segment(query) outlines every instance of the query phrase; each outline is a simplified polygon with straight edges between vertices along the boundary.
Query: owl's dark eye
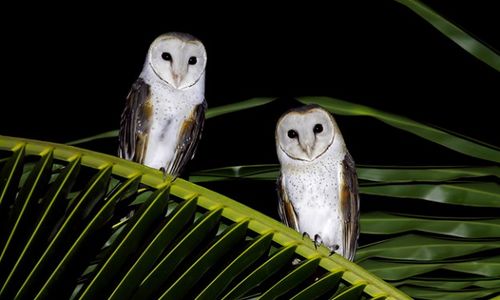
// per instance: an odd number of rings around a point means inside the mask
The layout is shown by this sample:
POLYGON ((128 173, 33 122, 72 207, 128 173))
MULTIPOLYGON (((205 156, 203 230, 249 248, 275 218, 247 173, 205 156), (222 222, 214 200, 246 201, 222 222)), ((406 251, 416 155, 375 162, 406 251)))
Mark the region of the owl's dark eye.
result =
POLYGON ((298 137, 298 133, 294 130, 289 130, 288 133, 287 132, 289 138, 294 139, 294 138, 298 137))
POLYGON ((193 56, 189 58, 188 64, 191 65, 195 65, 197 62, 197 58, 193 56))
POLYGON ((170 54, 171 53, 165 52, 163 52, 161 56, 163 60, 167 61, 171 61, 172 59, 172 58, 170 54))
POLYGON ((320 124, 316 124, 313 129, 313 131, 315 134, 320 133, 323 131, 323 126, 320 124))

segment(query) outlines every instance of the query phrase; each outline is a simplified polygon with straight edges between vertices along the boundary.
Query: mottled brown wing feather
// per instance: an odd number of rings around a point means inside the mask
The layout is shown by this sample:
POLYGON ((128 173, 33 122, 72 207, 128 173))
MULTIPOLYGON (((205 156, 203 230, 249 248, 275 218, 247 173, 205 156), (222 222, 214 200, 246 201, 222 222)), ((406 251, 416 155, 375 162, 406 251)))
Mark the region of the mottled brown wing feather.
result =
POLYGON ((194 156, 200 139, 201 139, 205 118, 205 113, 207 109, 207 102, 204 100, 201 104, 197 105, 192 112, 190 117, 182 124, 178 140, 179 141, 174 156, 174 160, 169 173, 175 176, 179 175, 190 159, 191 160, 194 156))
POLYGON ((293 205, 289 199, 284 187, 282 175, 281 174, 277 181, 278 203, 278 212, 281 219, 283 223, 292 228, 300 232, 299 228, 298 223, 297 215, 294 209, 293 205))
POLYGON ((119 139, 119 156, 122 158, 135 161, 139 163, 143 163, 147 147, 148 137, 150 129, 152 113, 153 112, 152 105, 150 101, 150 87, 140 77, 133 85, 126 99, 126 105, 121 117, 119 139))
POLYGON ((354 162, 349 153, 347 153, 342 163, 342 167, 340 185, 340 196, 341 210, 343 215, 344 225, 343 231, 344 237, 343 242, 344 256, 352 261, 355 255, 359 233, 359 199, 357 175, 354 162))

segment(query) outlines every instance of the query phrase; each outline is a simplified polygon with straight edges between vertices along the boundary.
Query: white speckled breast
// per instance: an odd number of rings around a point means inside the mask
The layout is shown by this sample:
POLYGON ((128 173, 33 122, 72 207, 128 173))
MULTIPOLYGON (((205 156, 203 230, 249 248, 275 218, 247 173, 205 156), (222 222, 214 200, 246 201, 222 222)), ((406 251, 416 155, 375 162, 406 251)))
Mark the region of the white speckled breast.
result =
POLYGON ((191 115, 196 106, 203 102, 204 98, 204 75, 196 84, 189 88, 182 90, 178 90, 173 88, 160 79, 147 67, 140 76, 150 85, 153 108, 153 117, 151 127, 144 164, 157 169, 164 167, 168 172, 174 159, 176 147, 179 143, 179 137, 183 122, 191 115))
POLYGON ((298 169, 292 169, 287 173, 285 177, 288 195, 292 202, 298 216, 299 228, 301 232, 307 232, 312 239, 318 233, 326 246, 341 245, 342 232, 341 223, 341 214, 339 204, 338 181, 339 171, 341 161, 324 159, 309 164, 298 169))

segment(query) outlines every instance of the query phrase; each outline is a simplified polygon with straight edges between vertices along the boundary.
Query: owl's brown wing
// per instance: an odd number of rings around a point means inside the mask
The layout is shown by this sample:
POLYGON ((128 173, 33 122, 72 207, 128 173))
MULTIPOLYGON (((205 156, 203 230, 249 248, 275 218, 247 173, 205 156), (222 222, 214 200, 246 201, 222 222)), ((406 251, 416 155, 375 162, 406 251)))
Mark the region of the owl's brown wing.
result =
POLYGON ((278 201, 278 212, 281 219, 283 223, 292 228, 300 232, 299 228, 297 215, 294 208, 292 203, 289 198, 284 187, 283 176, 281 173, 277 181, 278 201))
POLYGON ((343 227, 343 241, 344 257, 345 257, 352 261, 356 252, 357 242, 359 235, 359 200, 357 176, 354 161, 348 152, 343 159, 340 180, 340 192, 339 190, 340 198, 341 210, 343 217, 344 226, 343 227))
POLYGON ((201 138, 205 120, 205 113, 207 109, 207 103, 205 99, 201 104, 197 105, 192 112, 189 118, 184 121, 181 127, 176 148, 174 155, 174 159, 169 170, 167 172, 175 176, 179 175, 188 162, 190 160, 194 157, 199 141, 201 138))
POLYGON ((143 163, 147 147, 148 138, 150 129, 153 110, 150 100, 150 86, 144 82, 140 77, 132 86, 126 100, 126 105, 121 117, 119 139, 119 148, 118 153, 120 157, 128 160, 132 160, 139 163, 143 163))

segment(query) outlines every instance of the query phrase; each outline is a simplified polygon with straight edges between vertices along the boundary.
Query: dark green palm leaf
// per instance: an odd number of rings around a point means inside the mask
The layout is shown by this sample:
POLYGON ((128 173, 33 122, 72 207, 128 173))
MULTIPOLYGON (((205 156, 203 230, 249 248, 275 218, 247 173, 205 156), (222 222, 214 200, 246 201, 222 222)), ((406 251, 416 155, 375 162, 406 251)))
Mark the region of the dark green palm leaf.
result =
POLYGON ((500 286, 500 278, 496 278, 484 278, 482 279, 476 278, 457 280, 451 281, 438 278, 425 278, 405 280, 400 282, 392 283, 397 286, 404 285, 420 286, 438 289, 442 289, 451 291, 455 291, 462 290, 468 288, 488 288, 486 289, 496 288, 500 286))
MULTIPOLYGON (((419 167, 373 166, 368 166, 358 165, 357 170, 358 178, 363 180, 384 182, 441 181, 446 181, 463 178, 494 176, 500 178, 500 167, 495 166, 485 167, 419 167)), ((204 170, 192 172, 190 176, 190 181, 195 182, 203 182, 220 181, 234 179, 273 180, 277 179, 279 172, 279 165, 275 164, 269 164, 265 165, 255 165, 235 166, 204 170)))
POLYGON ((495 183, 485 182, 487 183, 451 183, 429 184, 385 184, 373 186, 364 186, 360 187, 360 191, 365 194, 384 196, 399 198, 415 198, 442 203, 460 205, 484 207, 500 207, 500 186, 495 183))
POLYGON ((362 247, 357 251, 356 258, 357 261, 375 257, 383 258, 402 261, 406 260, 423 262, 430 261, 438 261, 446 259, 459 257, 483 251, 492 250, 496 251, 500 249, 500 241, 482 241, 484 242, 447 239, 408 234, 379 242, 362 247))
POLYGON ((428 273, 440 269, 458 272, 468 274, 479 275, 487 277, 500 277, 500 255, 487 258, 479 259, 472 259, 468 261, 446 261, 431 263, 424 263, 416 261, 412 263, 405 261, 398 262, 398 261, 374 259, 368 259, 361 262, 360 265, 377 275, 388 280, 397 280, 406 279, 415 276, 428 273))
POLYGON ((469 53, 486 64, 498 71, 500 71, 500 56, 496 51, 474 38, 463 30, 438 14, 420 1, 416 0, 394 0, 404 5, 405 5, 429 23, 443 34, 469 53))
POLYGON ((500 230, 500 219, 462 219, 458 218, 454 219, 449 218, 443 219, 434 219, 423 216, 405 216, 377 211, 373 212, 363 213, 361 217, 361 227, 362 233, 371 234, 393 234, 405 232, 416 231, 445 235, 454 237, 469 238, 498 238, 500 230))
POLYGON ((482 299, 498 299, 498 297, 494 298, 490 298, 491 295, 499 294, 500 288, 483 289, 463 290, 451 292, 447 291, 443 291, 440 289, 424 289, 424 288, 408 286, 401 289, 408 293, 414 295, 415 298, 424 299, 428 299, 432 300, 436 299, 445 300, 459 300, 482 299))

